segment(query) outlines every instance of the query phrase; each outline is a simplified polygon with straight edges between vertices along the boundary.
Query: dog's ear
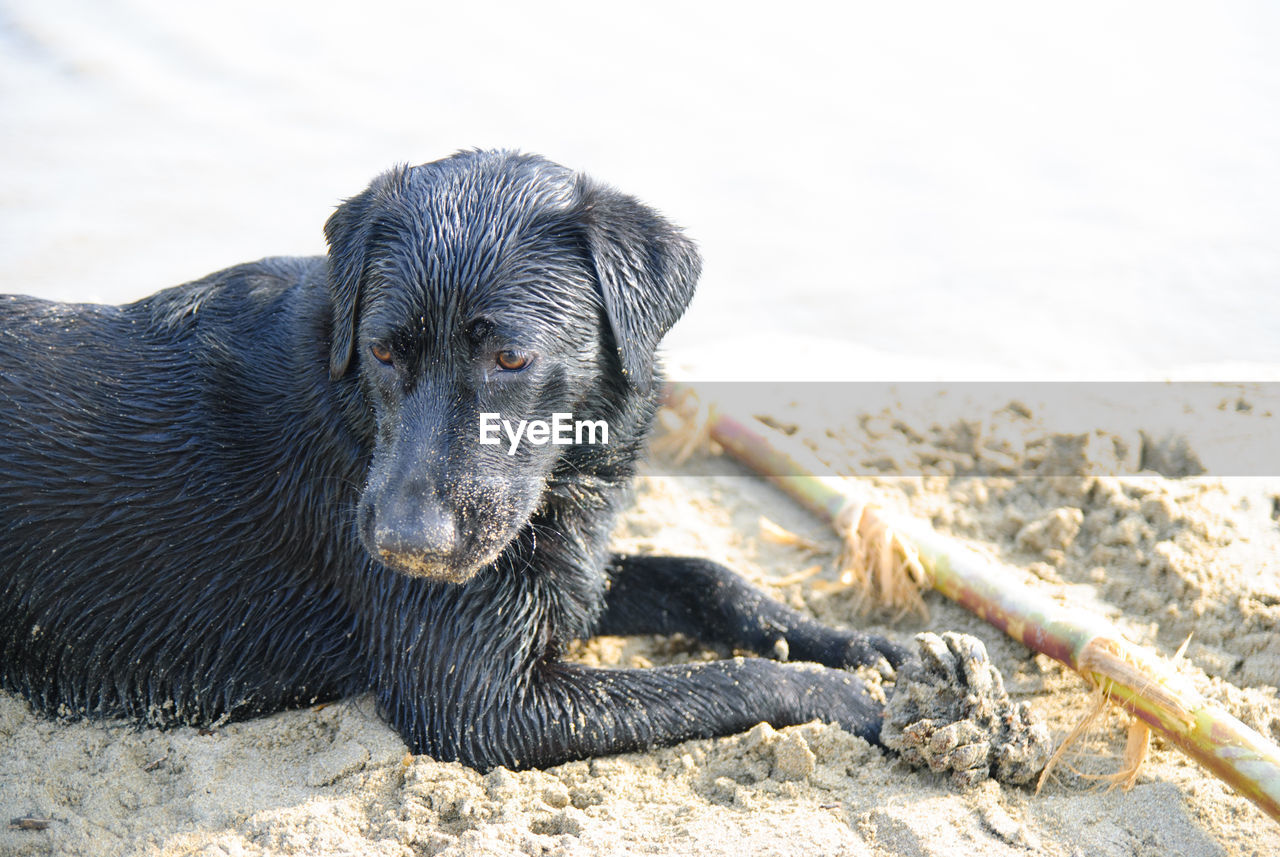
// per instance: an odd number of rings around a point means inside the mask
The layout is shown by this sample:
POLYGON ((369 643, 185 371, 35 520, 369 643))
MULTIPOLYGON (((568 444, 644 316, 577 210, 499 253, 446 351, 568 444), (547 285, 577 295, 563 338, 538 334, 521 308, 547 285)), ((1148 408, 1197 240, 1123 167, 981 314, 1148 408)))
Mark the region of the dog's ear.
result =
POLYGON ((607 317, 627 381, 643 392, 648 392, 653 380, 655 353, 659 341, 683 313, 691 300, 701 268, 701 259, 693 242, 655 211, 631 197, 581 177, 583 207, 581 213, 587 249, 595 269, 607 317))
POLYGON ((356 196, 344 201, 326 221, 324 232, 329 246, 327 272, 327 279, 332 311, 329 370, 332 379, 337 380, 345 374, 352 358, 355 342, 360 283, 364 275, 365 258, 370 233, 369 212, 374 191, 372 186, 356 196))
POLYGON ((389 189, 407 180, 408 167, 397 167, 377 177, 366 190, 342 203, 327 220, 324 231, 329 248, 327 271, 328 287, 332 309, 332 324, 330 344, 330 375, 335 381, 346 373, 354 352, 361 284, 364 277, 367 251, 376 219, 375 204, 389 189))

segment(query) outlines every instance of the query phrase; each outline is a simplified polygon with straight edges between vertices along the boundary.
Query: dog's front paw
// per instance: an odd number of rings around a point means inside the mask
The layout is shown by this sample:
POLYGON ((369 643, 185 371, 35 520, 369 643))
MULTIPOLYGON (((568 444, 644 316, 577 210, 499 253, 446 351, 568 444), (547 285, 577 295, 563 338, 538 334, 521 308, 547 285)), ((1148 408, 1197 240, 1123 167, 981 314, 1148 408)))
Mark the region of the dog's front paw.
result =
POLYGON ((907 661, 910 653, 906 648, 880 635, 857 633, 841 634, 841 640, 837 644, 829 665, 840 668, 870 667, 880 673, 883 678, 892 680, 896 673, 897 668, 907 661))
POLYGON ((1042 724, 1033 722, 1027 702, 1014 704, 1006 694, 1000 673, 990 661, 983 643, 975 637, 954 633, 924 633, 916 636, 920 657, 911 659, 899 671, 896 685, 891 694, 880 736, 883 745, 900 753, 906 763, 940 772, 950 772, 954 782, 964 787, 973 786, 990 776, 1009 783, 1026 783, 1044 767, 1051 749, 1048 732, 1042 724))

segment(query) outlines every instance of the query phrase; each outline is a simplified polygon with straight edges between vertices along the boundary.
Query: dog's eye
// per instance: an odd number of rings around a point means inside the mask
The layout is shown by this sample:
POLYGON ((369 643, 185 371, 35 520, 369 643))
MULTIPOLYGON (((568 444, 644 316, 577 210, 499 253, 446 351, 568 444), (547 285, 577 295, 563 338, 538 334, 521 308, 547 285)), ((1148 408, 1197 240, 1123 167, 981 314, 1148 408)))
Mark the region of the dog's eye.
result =
POLYGON ((524 368, 529 364, 530 360, 528 354, 510 349, 499 351, 496 356, 497 365, 501 368, 508 371, 518 371, 524 368))
POLYGON ((371 353, 376 360, 386 365, 392 365, 393 361, 393 354, 391 348, 380 342, 375 342, 370 347, 371 353))

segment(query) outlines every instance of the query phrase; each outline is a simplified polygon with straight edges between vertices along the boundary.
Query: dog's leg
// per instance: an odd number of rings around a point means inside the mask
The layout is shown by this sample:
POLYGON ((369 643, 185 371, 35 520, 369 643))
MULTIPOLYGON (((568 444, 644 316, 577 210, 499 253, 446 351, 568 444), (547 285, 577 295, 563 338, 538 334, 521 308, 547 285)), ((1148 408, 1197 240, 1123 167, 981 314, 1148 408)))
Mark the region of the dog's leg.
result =
POLYGON ((780 727, 817 719, 836 723, 870 741, 877 741, 884 711, 856 674, 813 664, 787 664, 761 658, 744 658, 643 669, 603 669, 562 661, 554 640, 551 593, 563 593, 563 582, 553 574, 517 574, 471 586, 448 588, 374 573, 368 597, 377 621, 369 624, 374 689, 382 711, 413 751, 444 760, 458 760, 478 769, 543 767, 573 760, 740 732, 764 721, 780 727))
POLYGON ((633 635, 682 633, 709 645, 749 651, 781 660, 810 661, 833 667, 898 665, 907 658, 907 650, 881 636, 830 628, 774 600, 730 569, 710 561, 694 558, 619 555, 611 563, 612 584, 607 597, 606 608, 595 630, 597 634, 633 635))
POLYGON ((740 733, 763 721, 780 728, 816 720, 832 722, 872 743, 878 743, 884 711, 855 674, 812 664, 786 664, 760 658, 741 658, 704 663, 639 669, 602 669, 553 660, 506 671, 490 661, 481 681, 458 671, 423 689, 415 702, 396 692, 403 705, 388 708, 384 693, 383 708, 412 751, 486 770, 501 765, 515 769, 550 766, 579 759, 670 745, 686 740, 740 733))

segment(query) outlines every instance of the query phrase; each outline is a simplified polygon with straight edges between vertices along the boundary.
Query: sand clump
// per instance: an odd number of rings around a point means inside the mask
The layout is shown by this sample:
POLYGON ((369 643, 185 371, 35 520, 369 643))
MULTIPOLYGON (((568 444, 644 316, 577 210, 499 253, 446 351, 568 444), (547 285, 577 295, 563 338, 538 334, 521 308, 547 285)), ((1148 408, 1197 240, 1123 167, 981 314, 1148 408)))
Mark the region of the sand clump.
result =
POLYGON ((879 739, 909 764, 949 773, 954 784, 968 789, 989 778, 1016 785, 1028 784, 1042 771, 1053 750, 1047 727, 1035 720, 1028 702, 1011 703, 999 671, 994 667, 980 638, 948 631, 941 635, 926 632, 916 636, 917 654, 898 671, 893 692, 889 696, 885 721, 879 739))
MULTIPOLYGON (((1002 770, 998 747, 1034 749, 1000 734, 1001 724, 1028 711, 1056 741, 1068 733, 1089 708, 1089 689, 1081 679, 930 593, 930 619, 858 612, 857 596, 835 578, 839 540, 768 485, 722 460, 702 458, 643 477, 615 542, 620 550, 708 556, 734 566, 784 601, 834 625, 865 627, 909 645, 917 633, 931 632, 932 672, 900 670, 902 725, 940 719, 973 725, 915 729, 920 768, 825 723, 777 729, 762 724, 743 734, 535 771, 482 773, 410 755, 365 697, 220 727, 208 734, 184 727, 163 732, 116 722, 64 722, 38 715, 18 696, 0 695, 0 821, 26 816, 49 819, 47 830, 0 830, 0 854, 186 855, 661 854, 1060 855, 1233 857, 1274 853, 1280 826, 1157 738, 1132 791, 1106 790, 1099 780, 1118 769, 1128 721, 1114 710, 1104 714, 1037 796, 1030 787, 970 774, 1002 770), (979 639, 1001 676, 999 686, 967 643, 945 635, 953 631, 979 639), (804 538, 788 545, 761 533, 761 515, 804 538)), ((1280 738, 1280 574, 1279 491, 1266 480, 1115 472, 1116 460, 1141 463, 1142 437, 1100 425, 1064 439, 1037 434, 1036 407, 1028 403, 947 421, 902 415, 899 429, 872 413, 864 423, 904 439, 898 456, 923 472, 905 478, 886 468, 860 482, 879 504, 923 520, 1026 572, 1024 583, 1109 616, 1131 641, 1171 654, 1191 635, 1181 670, 1196 689, 1272 739, 1280 738), (1053 461, 1053 477, 1027 476, 1045 461, 1053 461)), ((573 658, 601 665, 642 666, 722 656, 679 638, 598 639, 575 648, 573 658)), ((859 451, 834 431, 814 439, 814 448, 859 451)), ((1250 427, 1266 426, 1262 408, 1230 412, 1250 427)), ((1191 442, 1183 451, 1211 464, 1210 449, 1191 442)))

